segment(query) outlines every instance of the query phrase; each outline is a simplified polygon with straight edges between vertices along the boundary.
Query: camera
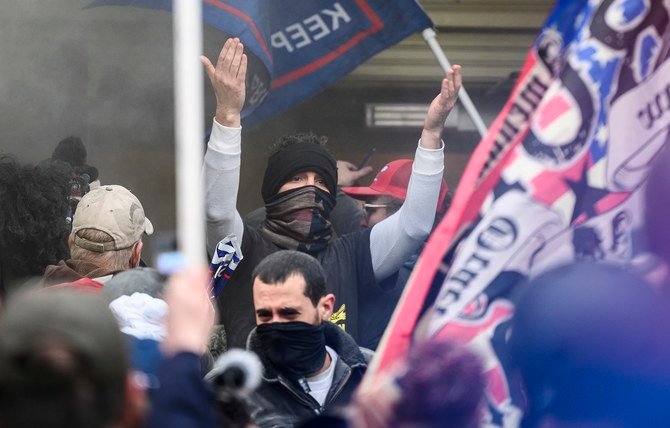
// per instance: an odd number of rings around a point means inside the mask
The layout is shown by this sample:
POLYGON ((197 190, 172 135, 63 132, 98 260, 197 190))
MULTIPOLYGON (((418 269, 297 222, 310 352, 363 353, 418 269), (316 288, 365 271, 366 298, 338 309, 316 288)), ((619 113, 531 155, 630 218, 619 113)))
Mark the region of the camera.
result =
POLYGON ((218 412, 219 416, 224 426, 236 428, 247 427, 252 421, 243 400, 260 385, 262 378, 262 365, 257 355, 251 352, 239 349, 232 349, 220 356, 216 361, 213 368, 203 379, 216 389, 218 412))
POLYGON ((205 380, 211 384, 220 393, 234 394, 240 396, 247 396, 252 392, 260 385, 262 374, 262 365, 257 355, 251 352, 240 349, 232 349, 220 356, 216 361, 211 371, 205 376, 205 380))
POLYGON ((74 174, 71 178, 69 184, 70 189, 68 197, 68 209, 66 217, 67 222, 71 226, 73 217, 79 202, 84 195, 90 191, 90 177, 86 172, 81 174, 74 174))

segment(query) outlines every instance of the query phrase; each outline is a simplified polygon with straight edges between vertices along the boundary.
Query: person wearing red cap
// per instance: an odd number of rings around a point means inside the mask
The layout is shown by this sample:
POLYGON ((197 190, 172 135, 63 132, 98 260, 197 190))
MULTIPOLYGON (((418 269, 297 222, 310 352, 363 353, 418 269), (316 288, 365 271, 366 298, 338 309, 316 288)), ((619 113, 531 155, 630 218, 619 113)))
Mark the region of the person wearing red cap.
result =
POLYGON ((220 270, 235 269, 216 287, 219 312, 231 347, 243 347, 249 333, 255 325, 253 306, 251 273, 256 265, 266 256, 282 249, 291 249, 307 253, 319 260, 325 270, 330 290, 338 298, 332 320, 359 341, 361 330, 361 319, 367 316, 360 309, 359 302, 368 298, 365 294, 378 292, 377 283, 398 271, 402 264, 425 240, 432 227, 444 166, 444 145, 441 139, 446 118, 456 102, 461 83, 460 66, 454 66, 441 82, 440 93, 430 105, 415 155, 415 161, 405 203, 398 214, 370 228, 338 237, 333 233, 330 215, 335 204, 338 176, 335 158, 323 147, 323 139, 313 134, 294 134, 281 138, 268 160, 261 191, 266 206, 266 217, 259 229, 251 227, 243 221, 236 208, 241 162, 241 111, 244 104, 247 59, 239 39, 231 38, 225 44, 214 66, 205 56, 201 59, 216 95, 217 106, 204 163, 204 174, 206 181, 206 198, 208 249, 216 251, 215 259, 225 260, 232 250, 242 258, 220 270))
MULTIPOLYGON (((343 187, 342 191, 350 197, 363 201, 363 207, 365 211, 365 226, 371 227, 397 212, 405 201, 412 171, 413 159, 399 159, 390 162, 381 169, 369 186, 355 187, 343 187)), ((437 214, 443 214, 446 210, 448 187, 443 177, 437 207, 437 214)))
MULTIPOLYGON (((365 213, 362 226, 373 227, 381 222, 394 215, 400 210, 407 196, 407 191, 412 173, 413 159, 398 159, 388 163, 380 170, 369 186, 351 187, 342 187, 342 191, 350 197, 362 201, 365 213)), ((365 293, 359 303, 361 311, 367 315, 361 320, 361 334, 358 340, 360 345, 370 349, 376 349, 402 293, 405 285, 421 251, 422 247, 404 261, 395 274, 378 282, 378 291, 365 293)), ((436 212, 436 223, 446 211, 449 203, 447 182, 442 178, 436 212)))

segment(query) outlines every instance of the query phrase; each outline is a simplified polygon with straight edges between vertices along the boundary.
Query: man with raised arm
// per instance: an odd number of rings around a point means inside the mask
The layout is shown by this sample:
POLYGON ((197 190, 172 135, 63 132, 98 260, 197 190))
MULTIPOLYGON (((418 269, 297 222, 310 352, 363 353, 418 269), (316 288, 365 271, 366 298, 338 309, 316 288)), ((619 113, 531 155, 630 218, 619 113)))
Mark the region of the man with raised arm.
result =
POLYGON ((291 249, 308 253, 320 261, 326 273, 330 292, 336 295, 338 303, 330 320, 357 339, 359 334, 359 295, 365 288, 376 287, 376 282, 393 274, 427 237, 432 227, 444 168, 443 143, 441 139, 445 120, 456 102, 461 82, 460 66, 454 66, 442 81, 440 94, 430 104, 416 153, 405 202, 398 212, 371 228, 334 239, 328 216, 335 202, 337 175, 336 161, 324 146, 325 139, 311 134, 295 134, 282 137, 274 147, 264 174, 261 192, 266 206, 266 219, 259 229, 246 227, 236 208, 240 171, 241 137, 240 113, 244 103, 247 59, 239 40, 231 37, 224 45, 215 66, 205 57, 201 58, 216 95, 217 107, 205 160, 208 248, 213 251, 221 239, 230 235, 240 244, 243 258, 216 298, 230 346, 243 347, 248 334, 255 326, 252 292, 252 270, 264 257, 281 249, 291 249))

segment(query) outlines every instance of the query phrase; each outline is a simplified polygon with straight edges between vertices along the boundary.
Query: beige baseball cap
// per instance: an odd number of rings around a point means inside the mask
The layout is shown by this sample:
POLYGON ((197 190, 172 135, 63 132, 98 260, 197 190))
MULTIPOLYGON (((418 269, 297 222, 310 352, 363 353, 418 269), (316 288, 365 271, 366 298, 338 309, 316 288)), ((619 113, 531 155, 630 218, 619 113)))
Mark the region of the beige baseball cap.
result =
POLYGON ((145 215, 144 210, 139 200, 129 190, 119 185, 104 185, 92 190, 84 195, 77 206, 73 219, 72 226, 73 240, 75 245, 95 252, 114 251, 128 248, 140 240, 143 233, 150 235, 155 231, 152 224, 145 215), (113 237, 113 241, 101 243, 92 241, 78 236, 77 232, 84 229, 95 229, 106 233, 113 237))

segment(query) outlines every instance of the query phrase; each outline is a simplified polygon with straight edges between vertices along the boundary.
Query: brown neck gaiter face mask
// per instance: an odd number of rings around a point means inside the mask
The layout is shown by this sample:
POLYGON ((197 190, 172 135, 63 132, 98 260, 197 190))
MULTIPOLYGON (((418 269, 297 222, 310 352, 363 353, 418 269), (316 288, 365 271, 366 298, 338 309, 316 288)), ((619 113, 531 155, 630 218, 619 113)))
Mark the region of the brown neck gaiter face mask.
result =
POLYGON ((315 186, 306 186, 279 193, 266 202, 266 218, 261 227, 261 232, 266 236, 276 245, 284 249, 296 250, 310 254, 315 254, 326 248, 333 235, 331 223, 328 219, 335 203, 335 198, 327 192, 315 186))

